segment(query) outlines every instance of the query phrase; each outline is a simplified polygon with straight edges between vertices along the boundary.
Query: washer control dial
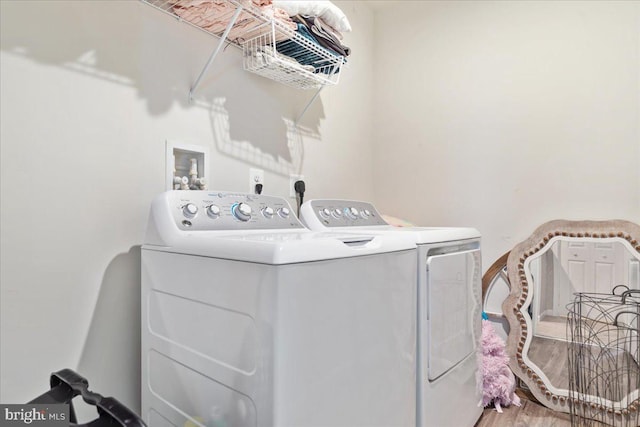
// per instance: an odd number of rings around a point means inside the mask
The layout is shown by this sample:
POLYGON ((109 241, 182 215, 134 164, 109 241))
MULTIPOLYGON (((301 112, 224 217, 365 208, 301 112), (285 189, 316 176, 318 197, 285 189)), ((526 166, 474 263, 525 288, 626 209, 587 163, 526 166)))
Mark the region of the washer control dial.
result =
POLYGON ((367 209, 365 209, 360 212, 361 217, 365 219, 369 218, 371 216, 371 212, 367 209))
POLYGON ((262 214, 266 219, 270 219, 273 217, 274 213, 274 209, 268 206, 261 210, 262 214))
POLYGON ((214 204, 207 206, 207 215, 211 218, 215 219, 219 217, 221 212, 220 208, 216 205, 212 205, 214 204))
POLYGON ((343 214, 342 210, 338 208, 335 208, 332 212, 332 216, 338 219, 342 218, 343 214))
POLYGON ((198 207, 193 203, 186 203, 182 208, 183 215, 188 218, 194 218, 198 211, 198 207))
POLYGON ((232 213, 234 217, 241 221, 245 222, 251 219, 252 210, 250 206, 245 203, 238 203, 232 206, 232 213))
POLYGON ((331 211, 327 208, 322 208, 324 209, 319 210, 319 212, 318 212, 321 217, 327 219, 331 215, 331 211))
POLYGON ((345 216, 349 219, 353 220, 357 219, 359 212, 355 207, 349 207, 344 209, 345 216))
POLYGON ((288 208, 284 207, 278 209, 278 215, 282 218, 288 218, 290 214, 290 210, 288 208))

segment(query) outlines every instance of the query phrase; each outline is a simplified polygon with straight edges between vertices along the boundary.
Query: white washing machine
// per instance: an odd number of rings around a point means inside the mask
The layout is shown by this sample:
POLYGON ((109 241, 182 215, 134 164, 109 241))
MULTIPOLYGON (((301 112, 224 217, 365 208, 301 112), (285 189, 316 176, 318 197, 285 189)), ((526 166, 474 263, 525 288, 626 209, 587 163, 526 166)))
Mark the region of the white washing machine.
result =
POLYGON ((418 361, 417 366, 417 426, 422 427, 472 427, 482 414, 480 385, 477 378, 478 366, 477 352, 481 334, 481 273, 480 234, 476 229, 468 228, 393 227, 386 222, 372 204, 366 202, 339 200, 309 200, 301 206, 301 220, 310 230, 409 236, 417 246, 418 361))
POLYGON ((146 238, 142 250, 142 417, 151 427, 174 426, 238 427, 249 426, 416 426, 416 267, 415 244, 404 236, 312 232, 303 227, 291 212, 290 204, 278 197, 206 191, 172 191, 159 195, 152 204, 146 238))

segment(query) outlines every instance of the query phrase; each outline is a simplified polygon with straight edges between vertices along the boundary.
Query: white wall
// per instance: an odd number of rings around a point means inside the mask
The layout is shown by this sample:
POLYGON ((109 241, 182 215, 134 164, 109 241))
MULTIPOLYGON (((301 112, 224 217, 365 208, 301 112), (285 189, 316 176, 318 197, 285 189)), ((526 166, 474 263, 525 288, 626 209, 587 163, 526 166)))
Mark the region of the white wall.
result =
POLYGON ((314 93, 291 89, 242 71, 241 52, 231 46, 220 56, 202 82, 194 104, 188 104, 187 92, 218 41, 137 1, 1 1, 1 11, 1 243, 1 307, 0 402, 24 403, 47 390, 49 373, 69 366, 87 377, 93 390, 113 396, 139 411, 140 363, 140 251, 151 199, 165 188, 165 139, 173 139, 209 147, 212 156, 209 174, 210 188, 247 192, 249 166, 265 168, 265 193, 288 196, 289 172, 305 174, 309 197, 350 197, 366 199, 373 198, 372 139, 372 12, 360 2, 338 3, 348 15, 355 31, 344 38, 354 52, 339 85, 326 88, 302 121, 307 131, 302 138, 287 131, 284 119, 293 119, 314 93))
POLYGON ((475 226, 483 235, 483 268, 530 234, 539 225, 550 219, 626 219, 640 223, 640 2, 580 1, 403 1, 379 10, 375 17, 375 165, 376 203, 381 210, 421 224, 475 226))
POLYGON ((187 101, 188 90, 215 45, 211 38, 136 1, 1 1, 0 103, 1 213, 0 402, 22 403, 47 390, 49 372, 68 366, 87 376, 94 390, 115 396, 135 410, 139 409, 139 259, 150 198, 164 189, 164 145, 167 138, 208 146, 213 156, 209 173, 211 187, 245 192, 249 166, 265 168, 267 193, 287 196, 288 172, 305 174, 309 197, 373 198, 381 211, 427 225, 474 225, 484 234, 484 268, 543 222, 555 218, 619 218, 640 221, 640 11, 638 2, 454 2, 394 2, 373 14, 363 2, 337 2, 349 16, 355 31, 344 39, 354 52, 338 86, 325 89, 302 121, 307 129, 302 142, 286 128, 283 120, 295 117, 313 93, 292 90, 240 71, 241 54, 229 47, 203 80, 195 105, 187 101))

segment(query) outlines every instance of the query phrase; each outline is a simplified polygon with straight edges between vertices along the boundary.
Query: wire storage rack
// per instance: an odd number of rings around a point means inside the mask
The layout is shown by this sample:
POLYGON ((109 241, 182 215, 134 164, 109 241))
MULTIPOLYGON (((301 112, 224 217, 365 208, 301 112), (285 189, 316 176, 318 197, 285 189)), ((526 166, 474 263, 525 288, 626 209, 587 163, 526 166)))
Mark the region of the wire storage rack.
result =
POLYGON ((567 325, 570 411, 572 426, 599 426, 603 424, 619 427, 636 427, 640 425, 640 368, 638 364, 640 355, 640 290, 630 290, 625 285, 615 286, 611 294, 587 293, 576 293, 573 302, 568 305, 567 325))
POLYGON ((288 38, 282 37, 288 33, 272 20, 272 31, 251 38, 242 44, 244 53, 244 69, 290 86, 303 89, 316 89, 325 85, 338 84, 340 68, 344 61, 343 57, 334 54, 294 31, 288 38))
MULTIPOLYGON (((191 25, 225 42, 229 42, 243 50, 243 69, 298 89, 318 89, 328 85, 334 85, 339 82, 340 70, 345 61, 343 57, 323 47, 294 30, 275 17, 275 11, 272 5, 258 7, 250 0, 228 0, 212 2, 192 2, 188 0, 140 0, 144 3, 172 16, 178 20, 191 25)), ((200 79, 218 52, 219 47, 212 56, 192 89, 193 93, 200 79)))

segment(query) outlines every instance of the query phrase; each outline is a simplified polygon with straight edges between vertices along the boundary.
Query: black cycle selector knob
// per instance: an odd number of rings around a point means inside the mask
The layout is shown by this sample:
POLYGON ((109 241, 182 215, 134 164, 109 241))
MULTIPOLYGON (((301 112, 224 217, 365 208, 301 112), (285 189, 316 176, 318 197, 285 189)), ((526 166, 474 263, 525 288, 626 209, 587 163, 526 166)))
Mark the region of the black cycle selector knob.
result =
POLYGON ((238 203, 232 206, 232 213, 234 217, 241 221, 245 222, 251 219, 252 210, 250 206, 245 203, 238 203))
POLYGON ((192 203, 188 203, 182 207, 182 211, 184 216, 188 218, 193 218, 197 214, 198 210, 197 206, 192 203))

